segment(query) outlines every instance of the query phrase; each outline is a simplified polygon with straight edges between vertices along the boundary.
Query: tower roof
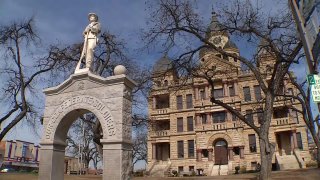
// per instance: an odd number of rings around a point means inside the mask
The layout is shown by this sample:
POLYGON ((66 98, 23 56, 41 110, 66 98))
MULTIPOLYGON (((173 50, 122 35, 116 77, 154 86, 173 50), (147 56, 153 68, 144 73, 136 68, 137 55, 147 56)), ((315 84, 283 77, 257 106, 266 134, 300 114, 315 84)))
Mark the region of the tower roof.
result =
POLYGON ((163 73, 169 70, 172 70, 173 68, 172 60, 169 59, 166 54, 158 60, 156 62, 153 68, 153 72, 156 73, 163 73))

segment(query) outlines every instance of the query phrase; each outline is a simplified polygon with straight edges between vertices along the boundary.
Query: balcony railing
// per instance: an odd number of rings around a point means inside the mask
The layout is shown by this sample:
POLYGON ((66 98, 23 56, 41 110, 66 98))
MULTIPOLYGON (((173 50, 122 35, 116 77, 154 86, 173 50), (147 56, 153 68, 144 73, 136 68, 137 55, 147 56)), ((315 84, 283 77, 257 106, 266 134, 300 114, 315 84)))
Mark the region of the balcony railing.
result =
POLYGON ((222 130, 232 128, 240 128, 244 127, 244 123, 243 123, 240 121, 233 121, 229 122, 217 123, 199 124, 195 126, 195 130, 201 131, 206 130, 213 130, 217 131, 218 130, 222 130))
POLYGON ((153 109, 151 112, 152 115, 157 115, 168 114, 170 110, 169 108, 164 108, 160 109, 153 109))
POLYGON ((271 125, 277 126, 286 125, 292 124, 294 123, 292 119, 289 117, 285 117, 283 118, 278 118, 272 119, 272 121, 271 125))
POLYGON ((170 134, 170 130, 158 130, 160 131, 156 131, 150 132, 150 136, 155 137, 160 137, 169 136, 170 134))

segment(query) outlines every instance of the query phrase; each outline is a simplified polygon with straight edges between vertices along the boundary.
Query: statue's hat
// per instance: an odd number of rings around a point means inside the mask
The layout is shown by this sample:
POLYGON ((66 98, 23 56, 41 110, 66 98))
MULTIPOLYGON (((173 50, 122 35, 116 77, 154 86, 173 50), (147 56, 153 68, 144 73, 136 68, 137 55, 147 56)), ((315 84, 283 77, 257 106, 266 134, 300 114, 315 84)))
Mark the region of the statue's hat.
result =
POLYGON ((91 16, 95 16, 96 20, 98 20, 98 16, 94 13, 90 13, 88 14, 88 18, 89 20, 91 16))

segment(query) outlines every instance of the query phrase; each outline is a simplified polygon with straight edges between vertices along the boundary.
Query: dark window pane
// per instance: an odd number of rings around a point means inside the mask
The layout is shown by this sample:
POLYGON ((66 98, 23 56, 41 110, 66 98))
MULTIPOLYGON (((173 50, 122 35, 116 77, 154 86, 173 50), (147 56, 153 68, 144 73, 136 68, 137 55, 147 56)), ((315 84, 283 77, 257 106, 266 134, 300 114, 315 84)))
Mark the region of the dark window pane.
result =
POLYGON ((249 146, 250 152, 256 152, 256 139, 255 134, 250 134, 248 135, 249 139, 249 146))
POLYGON ((303 149, 302 139, 301 134, 302 133, 298 132, 296 133, 297 143, 299 149, 303 149))
POLYGON ((207 122, 207 114, 203 114, 201 115, 202 119, 202 124, 206 124, 207 122))
POLYGON ((186 95, 187 105, 188 110, 189 108, 193 108, 192 94, 188 94, 186 95))
POLYGON ((183 118, 177 118, 177 132, 183 132, 183 118))
POLYGON ((202 157, 203 157, 207 158, 208 156, 208 150, 206 149, 202 149, 201 154, 202 152, 202 157))
POLYGON ((199 90, 200 100, 204 100, 206 98, 205 95, 205 91, 206 90, 203 89, 199 90))
POLYGON ((229 89, 229 93, 231 97, 234 96, 235 96, 235 90, 234 86, 230 86, 229 89))
POLYGON ((260 86, 254 86, 255 97, 257 101, 261 100, 262 98, 261 94, 261 90, 260 86))
POLYGON ((251 99, 250 88, 248 87, 244 87, 243 89, 244 97, 245 101, 251 101, 251 99))
POLYGON ((212 117, 213 123, 220 123, 225 122, 226 114, 225 112, 216 112, 212 114, 212 117))
POLYGON ((190 158, 194 158, 194 140, 188 140, 188 157, 190 158))
POLYGON ((178 96, 177 97, 177 109, 179 110, 183 109, 182 96, 180 95, 178 96))
POLYGON ((184 158, 184 146, 183 141, 179 141, 177 142, 178 146, 178 158, 184 158))
POLYGON ((233 151, 235 155, 240 155, 240 148, 238 147, 233 147, 233 151))
POLYGON ((253 115, 252 110, 246 110, 246 116, 245 116, 247 121, 248 121, 252 123, 253 123, 253 115))
POLYGON ((261 125, 262 124, 263 118, 263 110, 264 109, 260 108, 258 110, 257 108, 257 113, 258 121, 261 125))
POLYGON ((237 116, 234 114, 232 114, 232 121, 236 121, 237 120, 237 116))
POLYGON ((194 130, 193 123, 193 117, 191 116, 189 117, 187 117, 187 127, 188 131, 193 131, 194 130))
POLYGON ((223 96, 223 88, 219 88, 221 89, 214 89, 214 98, 222 98, 223 96))

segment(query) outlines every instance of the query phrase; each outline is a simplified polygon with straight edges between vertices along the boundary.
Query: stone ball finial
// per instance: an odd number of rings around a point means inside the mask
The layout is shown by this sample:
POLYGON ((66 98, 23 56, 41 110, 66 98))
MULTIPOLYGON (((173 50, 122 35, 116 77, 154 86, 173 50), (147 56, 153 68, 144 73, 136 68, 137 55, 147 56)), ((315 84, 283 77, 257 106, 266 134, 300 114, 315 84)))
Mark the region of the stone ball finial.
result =
POLYGON ((125 74, 127 73, 127 69, 122 65, 117 65, 114 69, 114 75, 118 75, 125 74))

